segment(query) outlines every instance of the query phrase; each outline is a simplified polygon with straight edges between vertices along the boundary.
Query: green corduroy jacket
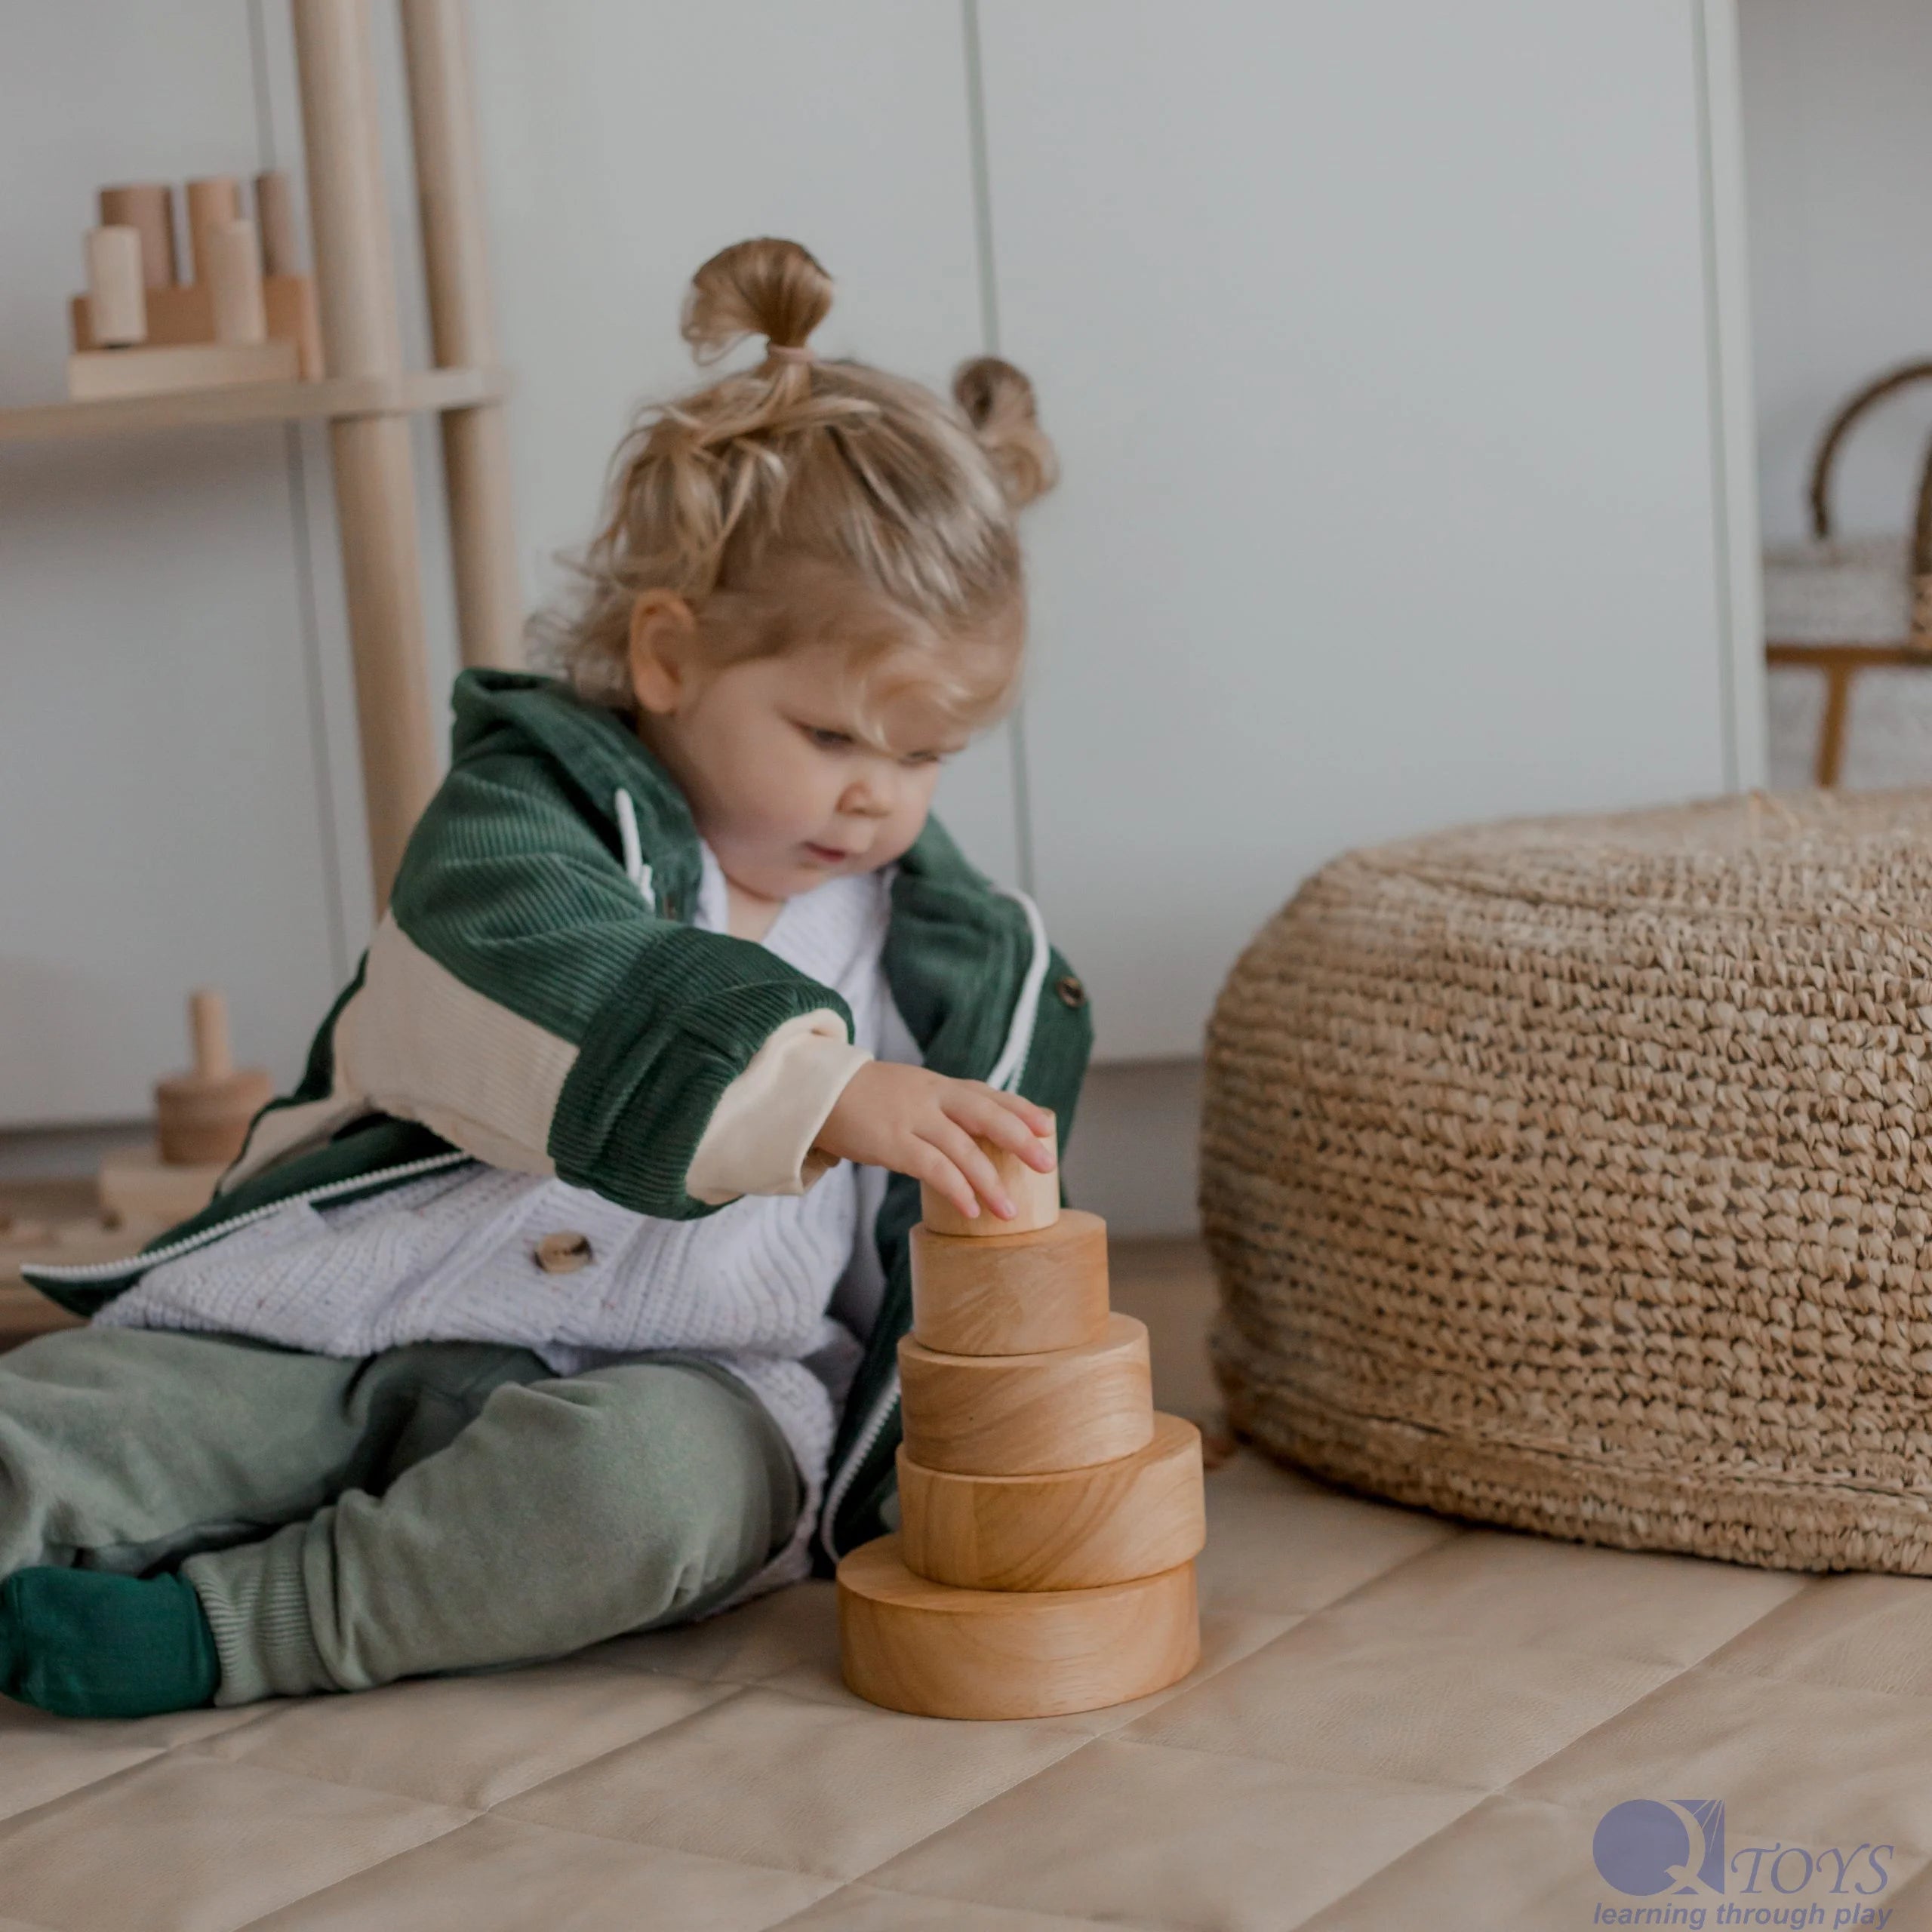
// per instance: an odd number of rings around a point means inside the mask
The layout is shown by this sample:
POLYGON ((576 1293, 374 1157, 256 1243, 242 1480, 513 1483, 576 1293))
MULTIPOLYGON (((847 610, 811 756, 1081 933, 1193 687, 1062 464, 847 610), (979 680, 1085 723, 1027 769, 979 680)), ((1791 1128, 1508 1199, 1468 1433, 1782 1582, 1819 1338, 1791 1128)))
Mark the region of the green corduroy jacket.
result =
MULTIPOLYGON (((754 943, 695 929, 700 844, 683 795, 620 715, 538 674, 475 669, 455 680, 451 768, 409 838, 385 917, 314 1037, 300 1081, 263 1107, 208 1206, 120 1262, 23 1270, 32 1284, 70 1312, 90 1316, 161 1260, 193 1250, 291 1198, 342 1203, 470 1159, 558 1177, 644 1214, 688 1219, 715 1211, 685 1191, 688 1168, 720 1096, 778 1027, 808 1015, 852 1019, 840 996, 754 943)), ((1057 1114, 1064 1148, 1091 1045, 1091 1018, 1081 985, 1046 939, 1031 902, 993 887, 931 817, 895 873, 884 964, 895 1002, 930 1069, 958 1078, 998 1078, 1057 1114)), ((873 1229, 887 1287, 841 1418, 813 1548, 816 1574, 897 1523, 896 1449, 901 1438, 897 1344, 911 1325, 909 1235, 920 1213, 917 1183, 892 1175, 873 1229)))

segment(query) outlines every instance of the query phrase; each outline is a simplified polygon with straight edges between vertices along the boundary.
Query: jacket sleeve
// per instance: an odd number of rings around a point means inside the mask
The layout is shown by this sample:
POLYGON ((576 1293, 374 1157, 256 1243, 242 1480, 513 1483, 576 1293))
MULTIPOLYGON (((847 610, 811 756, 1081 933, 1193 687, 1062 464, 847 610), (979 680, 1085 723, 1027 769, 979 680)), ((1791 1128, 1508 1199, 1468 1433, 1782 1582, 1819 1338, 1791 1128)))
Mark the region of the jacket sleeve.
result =
POLYGON ((845 1080, 868 1056, 852 1044, 852 1016, 839 995, 752 943, 685 926, 654 913, 551 767, 511 752, 469 758, 451 770, 411 836, 386 915, 369 946, 362 987, 340 1014, 336 1046, 344 1076, 381 1111, 420 1121, 466 1151, 500 1167, 555 1175, 638 1212, 683 1219, 703 1214, 753 1183, 762 1192, 798 1191, 824 1165, 801 1157, 845 1080), (688 1185, 703 1145, 700 1194, 688 1185), (728 1091, 718 1133, 707 1134, 728 1091))

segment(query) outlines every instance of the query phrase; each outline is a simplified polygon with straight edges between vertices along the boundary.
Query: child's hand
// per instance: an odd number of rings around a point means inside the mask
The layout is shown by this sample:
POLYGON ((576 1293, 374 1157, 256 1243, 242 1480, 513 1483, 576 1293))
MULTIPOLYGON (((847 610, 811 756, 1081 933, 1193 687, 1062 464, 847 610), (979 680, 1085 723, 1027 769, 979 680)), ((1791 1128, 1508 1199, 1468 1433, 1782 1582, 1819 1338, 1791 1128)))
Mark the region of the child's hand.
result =
POLYGON ((1038 1172, 1051 1172, 1055 1164, 1052 1149, 1041 1137, 1052 1131, 1054 1116, 1023 1097, 977 1081, 949 1078, 920 1067, 876 1060, 863 1065, 846 1085, 817 1138, 815 1146, 835 1157, 890 1168, 932 1185, 968 1218, 977 1217, 982 1201, 1001 1218, 1012 1218, 1016 1208, 999 1183, 992 1164, 974 1141, 977 1137, 1013 1151, 1038 1172))

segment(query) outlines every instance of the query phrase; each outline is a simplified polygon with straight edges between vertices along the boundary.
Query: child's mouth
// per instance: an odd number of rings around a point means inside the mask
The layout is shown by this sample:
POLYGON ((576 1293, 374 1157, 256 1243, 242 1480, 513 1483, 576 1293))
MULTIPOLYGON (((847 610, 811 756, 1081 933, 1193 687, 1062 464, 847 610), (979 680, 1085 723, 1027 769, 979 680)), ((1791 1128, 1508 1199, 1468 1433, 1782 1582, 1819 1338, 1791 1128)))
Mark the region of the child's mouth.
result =
POLYGON ((808 854, 818 863, 829 866, 844 863, 853 855, 841 848, 836 848, 808 841, 804 848, 808 854))

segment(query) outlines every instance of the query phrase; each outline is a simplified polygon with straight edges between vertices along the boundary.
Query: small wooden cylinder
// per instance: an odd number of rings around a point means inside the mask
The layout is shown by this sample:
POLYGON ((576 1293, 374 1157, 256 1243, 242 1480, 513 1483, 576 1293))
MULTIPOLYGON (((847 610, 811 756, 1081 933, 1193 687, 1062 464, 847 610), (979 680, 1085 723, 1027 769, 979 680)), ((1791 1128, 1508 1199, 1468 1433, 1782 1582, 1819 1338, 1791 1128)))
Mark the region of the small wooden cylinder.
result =
POLYGON ((141 240, 138 229, 131 226, 104 226, 89 230, 86 240, 90 327, 94 343, 102 348, 130 346, 145 341, 147 331, 141 240))
POLYGON ((296 221, 291 178, 285 171, 274 170, 257 174, 254 180, 256 214, 265 273, 272 276, 294 276, 301 273, 296 221))
POLYGON ((930 1716, 970 1719, 1035 1718, 1103 1708, 1153 1694, 1183 1678, 1199 1661, 1198 1610, 1193 1561, 1153 1576, 1090 1589, 1035 1592, 966 1590, 918 1577, 905 1566, 897 1537, 883 1537, 852 1551, 837 1567, 837 1598, 844 1681, 855 1694, 884 1707, 930 1716))
POLYGON ((171 1164, 200 1165, 217 1161, 224 1166, 239 1154, 254 1116, 274 1097, 273 1083, 262 1069, 245 1069, 216 1082, 202 1082, 188 1075, 156 1082, 157 1141, 162 1159, 171 1164))
MULTIPOLYGON (((1032 1168, 1014 1152, 976 1137, 977 1144, 989 1158, 1017 1211, 1012 1220, 1003 1220, 983 1204, 978 1216, 969 1218, 961 1214, 950 1201, 928 1184, 921 1183, 921 1214, 925 1226, 937 1232, 954 1236, 998 1237, 1050 1226, 1060 1214, 1060 1177, 1057 1163, 1044 1174, 1032 1168)), ((1044 1137, 1057 1152, 1057 1135, 1051 1134, 1044 1137)))
POLYGON ((1192 1559, 1205 1544, 1204 1486, 1200 1430, 1184 1418, 1156 1413, 1153 1438, 1138 1453, 1084 1469, 1017 1476, 964 1475, 928 1469, 912 1460, 902 1444, 897 1454, 901 1553, 909 1570, 929 1580, 986 1590, 1057 1590, 1094 1587, 1154 1574, 1192 1559))
POLYGON ((190 1023, 195 1063, 192 1069, 156 1083, 157 1141, 162 1160, 169 1164, 202 1165, 216 1162, 224 1167, 239 1154, 252 1118, 274 1096, 274 1084, 265 1069, 232 1068, 225 1001, 218 990, 203 987, 190 995, 190 1023))
POLYGON ((254 223, 238 220, 215 224, 207 234, 207 278, 212 299, 215 340, 220 343, 238 346, 261 343, 268 336, 260 251, 254 223))
POLYGON ((1099 1340, 1104 1334, 1109 1312, 1106 1224, 1097 1215, 1068 1209, 1049 1227, 1023 1233, 972 1239, 940 1234, 921 1225, 911 1229, 910 1251, 914 1333, 920 1343, 934 1351, 955 1354, 1011 1355, 1068 1349, 1099 1340))
POLYGON ((1135 1318, 1115 1313, 1100 1340, 1079 1347, 1021 1355, 977 1356, 938 1353, 907 1334, 897 1343, 904 1444, 913 1460, 933 1470, 965 1474, 1020 1475, 1081 1468, 1133 1454, 1146 1445, 1154 1432, 1148 1331, 1135 1318))
POLYGON ((143 285, 149 288, 174 286, 177 277, 172 189, 165 183, 146 183, 104 187, 98 193, 101 225, 133 226, 140 235, 143 285))
POLYGON ((189 1019, 195 1074, 205 1081, 224 1078, 233 1070, 225 998, 217 989, 205 987, 194 989, 189 995, 189 1019))
POLYGON ((214 229, 242 217, 239 183, 235 177, 217 177, 190 180, 186 185, 192 276, 195 283, 207 284, 211 278, 210 240, 214 229))

